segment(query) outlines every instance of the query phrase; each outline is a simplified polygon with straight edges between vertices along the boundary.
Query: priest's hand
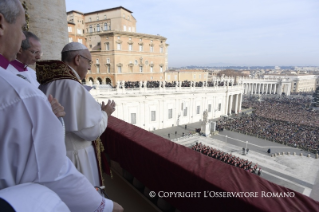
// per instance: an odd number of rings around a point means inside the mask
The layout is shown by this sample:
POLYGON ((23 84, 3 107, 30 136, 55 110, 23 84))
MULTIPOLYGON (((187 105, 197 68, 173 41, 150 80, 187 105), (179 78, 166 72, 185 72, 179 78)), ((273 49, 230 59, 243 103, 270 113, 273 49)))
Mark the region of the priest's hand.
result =
POLYGON ((49 102, 50 102, 51 106, 53 112, 58 118, 61 117, 65 116, 66 112, 65 114, 64 108, 58 101, 57 99, 53 98, 54 97, 50 94, 48 98, 49 102))
POLYGON ((122 206, 115 202, 113 202, 113 211, 111 212, 123 212, 124 210, 122 206))
POLYGON ((109 117, 115 110, 115 107, 116 105, 114 101, 108 100, 108 102, 105 106, 105 104, 103 101, 102 104, 101 109, 106 112, 109 117))

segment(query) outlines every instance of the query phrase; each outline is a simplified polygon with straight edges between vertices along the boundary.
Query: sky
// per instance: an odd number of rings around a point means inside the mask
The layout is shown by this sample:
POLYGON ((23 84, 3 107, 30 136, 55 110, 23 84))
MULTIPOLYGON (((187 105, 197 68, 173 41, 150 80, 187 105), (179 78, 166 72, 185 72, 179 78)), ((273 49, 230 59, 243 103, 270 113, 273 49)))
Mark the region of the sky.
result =
POLYGON ((319 66, 319 0, 195 0, 88 0, 66 0, 66 11, 76 10, 84 13, 121 6, 133 12, 133 16, 137 19, 136 32, 155 35, 159 34, 167 38, 168 48, 168 59, 169 67, 178 67, 194 65, 201 66, 319 66))

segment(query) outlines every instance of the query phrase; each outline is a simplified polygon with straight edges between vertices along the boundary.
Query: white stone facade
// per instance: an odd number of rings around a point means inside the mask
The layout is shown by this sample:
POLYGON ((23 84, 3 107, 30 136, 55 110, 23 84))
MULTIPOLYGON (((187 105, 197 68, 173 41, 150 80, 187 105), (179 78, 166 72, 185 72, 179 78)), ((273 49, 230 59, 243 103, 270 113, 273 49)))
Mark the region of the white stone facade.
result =
POLYGON ((200 87, 192 87, 148 88, 120 89, 122 88, 112 89, 108 89, 100 85, 96 85, 96 89, 92 89, 91 93, 97 101, 101 102, 110 99, 114 100, 117 104, 116 111, 112 114, 118 118, 149 131, 181 125, 197 122, 203 120, 203 111, 208 110, 208 119, 218 118, 218 117, 235 113, 236 114, 241 111, 243 89, 242 85, 230 86, 200 87))
POLYGON ((265 75, 264 78, 266 79, 273 78, 278 79, 282 79, 284 78, 290 81, 291 81, 291 91, 294 92, 310 92, 315 91, 318 77, 318 75, 265 75))
POLYGON ((239 78, 239 82, 243 84, 244 90, 244 94, 248 95, 261 94, 266 94, 264 95, 271 94, 277 94, 281 95, 283 93, 287 94, 285 95, 290 95, 292 82, 290 79, 282 78, 239 78))

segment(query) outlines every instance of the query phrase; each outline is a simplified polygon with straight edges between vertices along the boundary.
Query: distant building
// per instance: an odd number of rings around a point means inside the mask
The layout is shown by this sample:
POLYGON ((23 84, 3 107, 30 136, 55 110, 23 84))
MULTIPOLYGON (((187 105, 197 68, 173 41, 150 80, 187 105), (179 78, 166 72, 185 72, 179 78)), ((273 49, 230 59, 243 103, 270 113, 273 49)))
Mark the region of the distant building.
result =
POLYGON ((279 78, 284 78, 290 81, 291 81, 291 92, 295 93, 296 92, 308 92, 315 91, 318 81, 318 76, 314 75, 298 74, 290 74, 280 75, 274 74, 270 74, 268 75, 264 75, 265 80, 266 79, 273 78, 281 79, 279 78))
POLYGON ((67 19, 68 23, 68 41, 71 42, 78 42, 83 44, 86 45, 85 30, 84 18, 84 14, 76 11, 73 11, 68 17, 67 19))
POLYGON ((123 7, 117 7, 86 13, 82 13, 74 10, 67 12, 67 18, 69 25, 69 42, 75 41, 80 42, 87 46, 91 53, 93 63, 89 72, 84 82, 92 81, 94 83, 116 85, 118 81, 155 81, 164 80, 164 72, 168 69, 167 51, 168 45, 166 42, 167 38, 157 35, 153 35, 136 32, 136 20, 133 16, 131 11, 123 7))
POLYGON ((165 74, 165 80, 169 82, 172 81, 195 81, 193 82, 205 81, 209 80, 208 76, 209 72, 205 70, 177 70, 175 71, 166 71, 165 74))
POLYGON ((112 115, 127 122, 149 131, 166 128, 174 126, 181 126, 203 120, 203 112, 207 111, 209 120, 218 118, 226 115, 237 114, 241 112, 242 98, 244 89, 242 84, 227 86, 234 78, 216 78, 214 80, 214 86, 207 84, 197 88, 194 82, 188 86, 183 87, 180 83, 174 87, 166 87, 148 88, 147 86, 136 88, 126 88, 104 89, 102 85, 97 85, 96 89, 92 89, 90 92, 97 101, 107 101, 107 99, 112 99, 117 103, 117 109, 112 115))
POLYGON ((251 72, 247 70, 243 71, 241 71, 241 74, 248 75, 250 75, 251 72))

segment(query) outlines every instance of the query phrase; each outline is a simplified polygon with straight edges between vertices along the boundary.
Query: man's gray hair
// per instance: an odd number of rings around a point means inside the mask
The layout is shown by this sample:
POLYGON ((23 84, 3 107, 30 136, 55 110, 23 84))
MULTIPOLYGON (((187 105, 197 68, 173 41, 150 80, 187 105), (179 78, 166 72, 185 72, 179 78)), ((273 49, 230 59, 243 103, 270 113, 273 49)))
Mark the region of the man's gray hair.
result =
POLYGON ((74 58, 75 56, 80 54, 82 50, 73 50, 75 51, 70 51, 62 52, 61 56, 61 60, 64 62, 71 62, 74 58))
POLYGON ((36 41, 40 41, 40 40, 36 35, 31 32, 27 31, 25 31, 23 32, 26 38, 27 39, 23 40, 21 46, 22 50, 26 50, 30 48, 31 46, 29 40, 31 38, 35 39, 36 41))
POLYGON ((20 14, 21 10, 19 4, 21 3, 17 0, 0 0, 0 12, 4 17, 5 20, 10 24, 16 23, 15 22, 17 18, 20 14))

